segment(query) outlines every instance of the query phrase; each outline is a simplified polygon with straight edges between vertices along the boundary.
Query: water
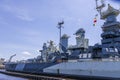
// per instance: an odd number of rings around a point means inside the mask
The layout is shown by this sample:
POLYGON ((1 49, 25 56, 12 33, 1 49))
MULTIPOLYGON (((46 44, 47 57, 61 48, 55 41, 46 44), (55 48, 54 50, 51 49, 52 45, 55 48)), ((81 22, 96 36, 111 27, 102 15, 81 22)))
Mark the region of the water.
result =
POLYGON ((3 74, 0 74, 0 80, 29 80, 27 79, 16 77, 3 74))

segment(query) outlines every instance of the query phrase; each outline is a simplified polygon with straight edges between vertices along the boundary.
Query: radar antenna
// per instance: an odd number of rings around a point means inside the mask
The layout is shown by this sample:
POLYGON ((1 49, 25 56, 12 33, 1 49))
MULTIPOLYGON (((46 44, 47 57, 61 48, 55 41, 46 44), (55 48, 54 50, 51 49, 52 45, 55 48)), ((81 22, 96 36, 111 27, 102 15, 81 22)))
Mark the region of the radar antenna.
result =
POLYGON ((101 12, 104 7, 105 7, 105 3, 104 0, 101 0, 101 5, 98 5, 98 0, 95 0, 96 4, 96 8, 97 10, 100 14, 101 17, 101 12))
POLYGON ((62 22, 58 22, 58 29, 60 30, 59 33, 59 49, 61 53, 61 28, 63 28, 63 26, 62 26, 64 23, 64 21, 60 21, 62 22))

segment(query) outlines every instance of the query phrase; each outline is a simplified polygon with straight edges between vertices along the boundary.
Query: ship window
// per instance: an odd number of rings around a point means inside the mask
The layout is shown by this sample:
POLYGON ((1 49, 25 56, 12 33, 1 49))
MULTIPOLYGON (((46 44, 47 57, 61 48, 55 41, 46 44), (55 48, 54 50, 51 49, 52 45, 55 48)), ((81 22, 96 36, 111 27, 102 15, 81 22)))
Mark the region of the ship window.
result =
POLYGON ((88 58, 91 58, 91 54, 92 53, 88 54, 88 58))
POLYGON ((119 49, 115 48, 115 52, 118 52, 118 50, 119 49))
POLYGON ((115 52, 113 48, 109 48, 109 52, 115 52))
POLYGON ((106 52, 108 52, 108 48, 106 48, 106 52))
POLYGON ((120 28, 119 31, 120 33, 120 28))
POLYGON ((109 49, 107 48, 102 48, 103 53, 109 52, 109 49))
POLYGON ((82 54, 81 55, 80 53, 79 58, 82 58, 82 54))
POLYGON ((87 58, 87 54, 83 54, 83 58, 87 58))

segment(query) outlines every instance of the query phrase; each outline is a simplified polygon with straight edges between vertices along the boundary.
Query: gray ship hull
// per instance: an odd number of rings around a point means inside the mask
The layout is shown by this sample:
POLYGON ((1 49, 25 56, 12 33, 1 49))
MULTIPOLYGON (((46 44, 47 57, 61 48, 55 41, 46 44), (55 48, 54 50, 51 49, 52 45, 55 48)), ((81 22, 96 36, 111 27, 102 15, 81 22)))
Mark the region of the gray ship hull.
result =
POLYGON ((19 72, 32 73, 42 73, 44 68, 46 68, 57 64, 59 63, 6 63, 5 66, 6 71, 10 71, 19 72))
POLYGON ((85 62, 67 62, 61 63, 57 65, 52 66, 44 69, 44 72, 49 73, 51 73, 58 74, 58 68, 59 70, 59 74, 76 75, 81 76, 87 76, 102 77, 115 78, 119 78, 119 80, 120 80, 120 61, 85 61, 87 62, 83 61, 85 62))

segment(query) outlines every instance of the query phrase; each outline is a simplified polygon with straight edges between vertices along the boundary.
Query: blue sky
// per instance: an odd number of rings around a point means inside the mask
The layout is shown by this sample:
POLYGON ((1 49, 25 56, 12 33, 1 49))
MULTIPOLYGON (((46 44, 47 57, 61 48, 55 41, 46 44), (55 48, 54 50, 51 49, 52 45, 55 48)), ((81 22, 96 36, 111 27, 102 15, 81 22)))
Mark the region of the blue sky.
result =
MULTIPOLYGON (((95 9, 95 4, 94 0, 0 0, 0 57, 4 57, 7 61, 11 55, 16 54, 18 55, 13 59, 15 60, 19 60, 24 59, 33 58, 40 54, 38 51, 39 50, 42 48, 42 44, 47 41, 51 40, 55 41, 56 45, 58 45, 59 38, 58 34, 59 36, 58 30, 56 26, 57 26, 58 21, 64 20, 65 22, 63 30, 62 28, 62 33, 65 33, 69 35, 70 37, 69 42, 70 46, 72 43, 74 46, 75 42, 75 36, 73 35, 77 29, 82 28, 84 28, 86 31, 86 38, 90 39, 89 40, 89 44, 92 45, 93 45, 96 43, 100 43, 101 41, 100 35, 102 32, 101 27, 104 21, 102 21, 98 19, 98 22, 96 26, 97 27, 93 27, 93 20, 95 16, 97 13, 95 9)), ((119 3, 110 1, 110 0, 105 1, 114 5, 112 6, 119 8, 119 3)), ((118 21, 120 18, 120 17, 118 17, 118 21)))

